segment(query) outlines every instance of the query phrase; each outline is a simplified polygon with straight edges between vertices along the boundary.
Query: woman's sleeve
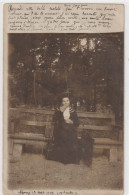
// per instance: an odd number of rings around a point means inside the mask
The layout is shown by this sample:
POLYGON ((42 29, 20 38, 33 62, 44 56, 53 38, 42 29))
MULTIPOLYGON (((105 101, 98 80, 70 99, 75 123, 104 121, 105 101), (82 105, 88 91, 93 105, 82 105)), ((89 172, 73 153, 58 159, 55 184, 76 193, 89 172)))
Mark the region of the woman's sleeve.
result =
POLYGON ((56 110, 53 116, 53 121, 55 124, 58 120, 58 111, 56 110))
POLYGON ((73 123, 77 128, 79 125, 79 120, 76 112, 71 113, 73 114, 72 120, 73 118, 73 123))
POLYGON ((54 114, 53 117, 53 122, 56 123, 59 121, 62 115, 62 113, 57 109, 56 109, 54 114))

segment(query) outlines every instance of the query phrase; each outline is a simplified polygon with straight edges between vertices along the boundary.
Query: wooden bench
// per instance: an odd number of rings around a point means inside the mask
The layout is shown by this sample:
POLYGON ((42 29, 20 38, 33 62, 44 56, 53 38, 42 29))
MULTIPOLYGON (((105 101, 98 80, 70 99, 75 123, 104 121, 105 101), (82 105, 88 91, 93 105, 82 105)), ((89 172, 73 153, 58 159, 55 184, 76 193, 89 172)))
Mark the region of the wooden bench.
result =
MULTIPOLYGON (((8 136, 9 140, 9 153, 15 155, 13 156, 21 155, 23 147, 23 145, 41 145, 43 149, 45 147, 47 142, 52 140, 53 136, 53 131, 52 122, 47 121, 47 122, 38 121, 34 120, 32 121, 19 119, 15 119, 11 121, 11 130, 8 136), (36 133, 37 134, 31 133, 15 132, 15 123, 18 123, 23 125, 40 127, 44 127, 46 129, 45 130, 44 134, 40 134, 36 133)), ((104 149, 109 150, 109 160, 113 162, 121 159, 122 149, 122 144, 123 142, 121 134, 122 134, 122 131, 118 131, 118 139, 114 140, 110 138, 94 138, 94 149, 104 149)), ((111 131, 111 133, 114 129, 115 123, 115 117, 113 114, 93 113, 84 113, 78 112, 78 117, 82 119, 83 118, 107 119, 111 119, 108 125, 98 125, 80 124, 79 129, 78 127, 78 132, 95 131, 99 132, 106 131, 111 131)), ((44 111, 40 110, 35 112, 38 113, 43 114, 41 113, 53 115, 54 111, 44 111)), ((23 112, 26 112, 33 113, 33 111, 29 109, 30 110, 23 110, 23 112)), ((81 139, 81 136, 78 136, 78 139, 81 139)))
POLYGON ((110 162, 115 162, 119 160, 121 160, 122 156, 122 141, 118 140, 115 140, 107 138, 95 138, 94 141, 94 147, 98 149, 105 149, 109 150, 109 158, 110 162))
POLYGON ((49 140, 52 140, 53 132, 49 122, 33 121, 22 120, 18 119, 20 120, 15 120, 11 121, 11 133, 8 134, 9 142, 9 154, 14 154, 12 155, 17 156, 21 155, 21 154, 23 150, 23 145, 41 145, 43 149, 44 148, 46 144, 49 140), (15 132, 15 123, 18 123, 19 125, 23 124, 22 125, 32 126, 45 127, 45 130, 44 134, 25 133, 21 132, 15 132))
MULTIPOLYGON (((78 116, 85 117, 97 118, 106 119, 111 119, 110 123, 107 125, 84 125, 80 125, 79 128, 84 134, 84 131, 95 131, 99 132, 104 131, 110 131, 112 133, 114 131, 116 131, 118 136, 117 135, 117 139, 107 138, 93 138, 94 140, 94 149, 98 149, 109 150, 109 158, 110 162, 115 162, 121 160, 123 157, 123 152, 122 154, 123 148, 123 133, 122 128, 121 126, 117 127, 115 123, 115 115, 113 114, 94 113, 93 113, 82 113, 78 116)), ((81 137, 78 138, 81 139, 81 137)))

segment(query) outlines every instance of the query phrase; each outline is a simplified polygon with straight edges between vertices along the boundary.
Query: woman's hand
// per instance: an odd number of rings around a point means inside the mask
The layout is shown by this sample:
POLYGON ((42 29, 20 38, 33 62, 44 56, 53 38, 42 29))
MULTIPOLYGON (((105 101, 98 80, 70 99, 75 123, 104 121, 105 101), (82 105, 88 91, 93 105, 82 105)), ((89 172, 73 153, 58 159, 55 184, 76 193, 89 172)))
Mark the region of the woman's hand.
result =
POLYGON ((60 111, 62 112, 66 111, 64 110, 69 106, 63 105, 65 106, 60 106, 60 111))
POLYGON ((70 113, 76 112, 75 111, 71 106, 69 112, 70 110, 70 113))
POLYGON ((66 119, 65 122, 69 124, 73 124, 73 121, 70 119, 66 119))

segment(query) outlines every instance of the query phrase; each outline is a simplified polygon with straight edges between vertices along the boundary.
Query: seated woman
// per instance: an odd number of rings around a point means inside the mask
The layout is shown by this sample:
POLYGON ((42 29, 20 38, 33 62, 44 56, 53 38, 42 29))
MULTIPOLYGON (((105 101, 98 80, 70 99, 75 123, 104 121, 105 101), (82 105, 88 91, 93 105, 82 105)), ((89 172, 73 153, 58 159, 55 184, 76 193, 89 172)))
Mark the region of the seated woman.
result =
POLYGON ((65 164, 72 163, 79 163, 80 157, 81 152, 80 151, 78 142, 76 129, 79 125, 79 123, 77 115, 75 111, 70 104, 70 100, 69 97, 65 96, 67 97, 63 97, 62 100, 60 107, 56 109, 54 116, 54 144, 52 147, 48 147, 48 149, 46 153, 46 158, 50 160, 60 161, 61 162, 65 164))

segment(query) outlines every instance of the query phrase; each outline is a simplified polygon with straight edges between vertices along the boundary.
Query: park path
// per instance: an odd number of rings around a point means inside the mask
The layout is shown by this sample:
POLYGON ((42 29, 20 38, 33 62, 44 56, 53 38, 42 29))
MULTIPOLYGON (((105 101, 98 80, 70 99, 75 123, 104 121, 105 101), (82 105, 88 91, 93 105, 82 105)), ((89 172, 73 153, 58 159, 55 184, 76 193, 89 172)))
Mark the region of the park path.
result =
POLYGON ((55 188, 62 188, 93 189, 99 188, 104 189, 122 189, 122 162, 109 163, 108 159, 104 156, 98 157, 94 157, 93 160, 92 167, 88 167, 82 164, 78 165, 71 164, 65 165, 61 163, 52 161, 45 160, 44 156, 41 154, 35 154, 25 153, 19 158, 15 158, 10 156, 9 160, 8 179, 8 187, 11 189, 19 189, 23 188, 25 189, 30 188, 28 189, 33 189, 40 188, 38 189, 55 188))

